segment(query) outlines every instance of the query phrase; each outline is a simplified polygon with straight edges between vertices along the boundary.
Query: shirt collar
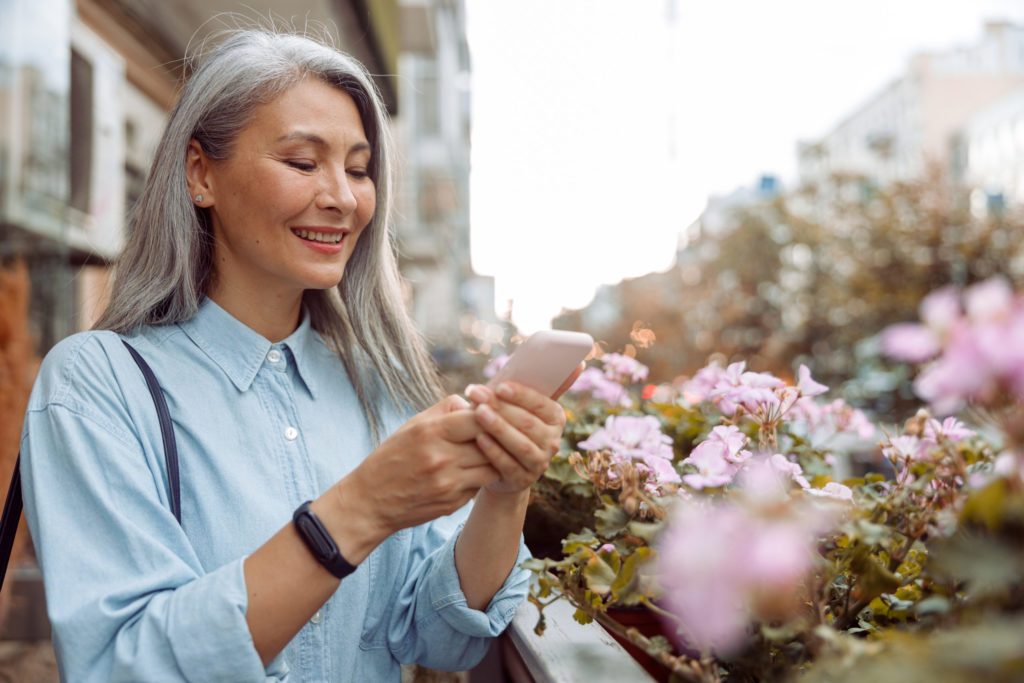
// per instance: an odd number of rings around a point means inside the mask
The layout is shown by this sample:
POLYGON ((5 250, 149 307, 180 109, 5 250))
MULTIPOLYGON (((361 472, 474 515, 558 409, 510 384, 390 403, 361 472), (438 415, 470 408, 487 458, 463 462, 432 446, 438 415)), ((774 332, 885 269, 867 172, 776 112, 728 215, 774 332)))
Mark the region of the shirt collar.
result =
POLYGON ((208 357, 222 369, 239 391, 248 391, 273 346, 287 346, 295 360, 297 372, 311 394, 316 397, 314 374, 310 370, 317 335, 312 328, 307 314, 303 313, 299 327, 279 344, 275 345, 240 321, 207 297, 202 301, 196 314, 190 319, 179 324, 182 330, 208 357))

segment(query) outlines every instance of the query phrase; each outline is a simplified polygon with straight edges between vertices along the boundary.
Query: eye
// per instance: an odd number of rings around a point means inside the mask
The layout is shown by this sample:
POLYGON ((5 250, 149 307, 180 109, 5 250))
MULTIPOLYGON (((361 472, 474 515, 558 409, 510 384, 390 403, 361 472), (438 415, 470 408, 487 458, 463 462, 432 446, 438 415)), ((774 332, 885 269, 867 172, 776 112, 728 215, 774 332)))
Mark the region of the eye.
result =
POLYGON ((310 172, 316 170, 316 165, 314 162, 303 160, 286 160, 285 163, 292 168, 306 172, 310 172))
POLYGON ((366 169, 358 168, 348 169, 346 172, 351 176, 357 179, 361 179, 368 178, 369 174, 366 169))

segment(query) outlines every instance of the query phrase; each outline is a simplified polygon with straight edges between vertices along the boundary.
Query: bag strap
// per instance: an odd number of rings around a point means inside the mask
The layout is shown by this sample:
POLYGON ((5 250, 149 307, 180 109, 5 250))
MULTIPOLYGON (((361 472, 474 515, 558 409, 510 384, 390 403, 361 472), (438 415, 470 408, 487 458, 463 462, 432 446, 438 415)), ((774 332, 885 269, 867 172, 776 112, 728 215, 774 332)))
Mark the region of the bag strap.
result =
POLYGON ((130 345, 122 340, 124 344, 141 370, 155 405, 161 430, 170 494, 170 506, 173 513, 180 526, 181 520, 180 486, 176 443, 170 415, 163 392, 155 375, 149 366, 139 353, 130 345))
POLYGON ((23 506, 21 482, 20 477, 20 453, 18 454, 0 522, 0 588, 2 588, 8 565, 23 506))
MULTIPOLYGON (((156 409, 160 426, 168 476, 171 510, 180 525, 181 519, 180 485, 176 444, 168 407, 162 390, 152 370, 143 358, 129 343, 121 340, 142 372, 156 409)), ((0 522, 0 589, 3 585, 23 507, 23 499, 20 475, 20 453, 18 454, 0 522)))

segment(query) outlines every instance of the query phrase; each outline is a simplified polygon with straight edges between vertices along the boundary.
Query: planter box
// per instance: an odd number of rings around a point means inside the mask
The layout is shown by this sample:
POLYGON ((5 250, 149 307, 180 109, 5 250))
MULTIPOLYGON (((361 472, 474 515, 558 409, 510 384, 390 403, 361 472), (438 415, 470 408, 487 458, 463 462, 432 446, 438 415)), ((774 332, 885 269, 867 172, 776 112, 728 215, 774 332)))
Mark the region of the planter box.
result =
POLYGON ((651 683, 655 680, 596 622, 585 625, 578 624, 573 617, 575 609, 564 600, 559 600, 544 609, 547 625, 544 636, 537 636, 534 631, 538 616, 536 607, 529 603, 523 603, 501 640, 502 653, 509 676, 513 683, 563 683, 573 681, 615 680, 639 683, 651 683))

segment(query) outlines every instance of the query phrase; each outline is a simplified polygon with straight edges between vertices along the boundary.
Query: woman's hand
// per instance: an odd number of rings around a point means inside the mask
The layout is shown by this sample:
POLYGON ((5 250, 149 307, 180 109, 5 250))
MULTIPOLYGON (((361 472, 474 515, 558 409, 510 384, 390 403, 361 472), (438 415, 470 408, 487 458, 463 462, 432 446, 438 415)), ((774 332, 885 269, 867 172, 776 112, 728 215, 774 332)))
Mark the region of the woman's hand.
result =
POLYGON ((350 474, 337 484, 335 500, 345 509, 348 520, 347 536, 355 546, 348 549, 353 556, 352 562, 358 562, 387 536, 401 529, 424 523, 455 511, 471 500, 480 488, 498 481, 499 475, 477 446, 479 436, 484 432, 467 402, 458 396, 451 396, 410 419, 379 446, 350 474))
MULTIPOLYGON (((467 395, 475 404, 473 411, 477 422, 484 431, 476 436, 476 444, 495 470, 500 474, 500 480, 487 484, 487 490, 494 493, 516 493, 526 491, 545 471, 551 459, 559 449, 566 420, 564 409, 553 399, 523 385, 513 382, 503 382, 493 389, 479 385, 467 386, 467 395)), ((573 382, 580 372, 579 367, 555 394, 555 399, 573 382)))

